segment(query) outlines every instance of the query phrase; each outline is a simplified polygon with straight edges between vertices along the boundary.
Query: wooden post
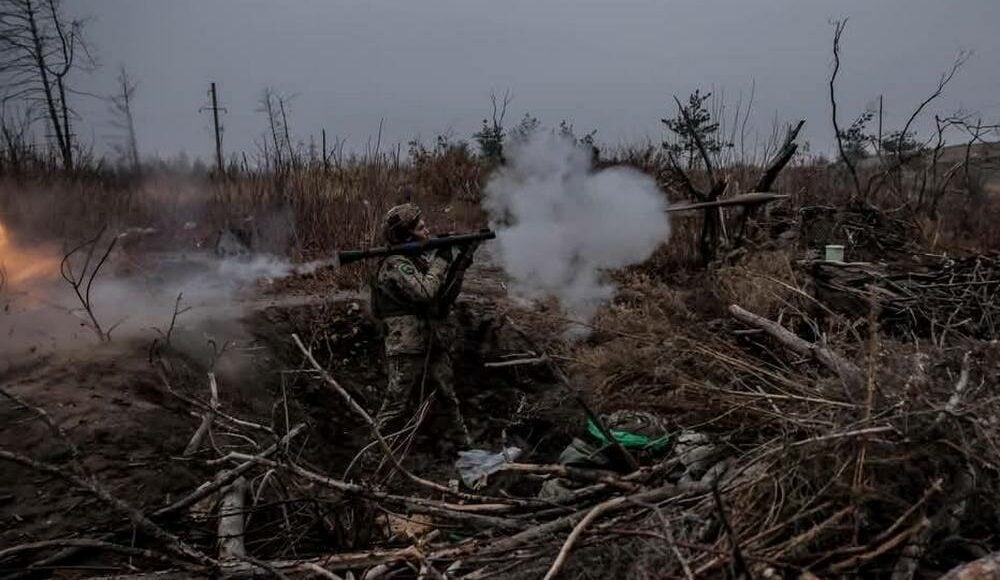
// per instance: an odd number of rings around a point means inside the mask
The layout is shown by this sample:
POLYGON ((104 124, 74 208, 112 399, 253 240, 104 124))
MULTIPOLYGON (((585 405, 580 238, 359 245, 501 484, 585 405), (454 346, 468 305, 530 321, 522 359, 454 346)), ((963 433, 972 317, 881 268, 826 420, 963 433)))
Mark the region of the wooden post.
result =
POLYGON ((218 105, 217 91, 215 82, 210 82, 210 90, 211 106, 207 107, 203 107, 198 111, 202 112, 207 109, 212 111, 215 141, 216 157, 216 167, 219 174, 225 176, 225 167, 222 152, 222 128, 220 124, 219 115, 220 110, 225 113, 225 108, 220 108, 218 105))
POLYGON ((325 127, 321 131, 322 143, 321 148, 323 168, 325 173, 329 171, 329 163, 327 153, 327 141, 325 127))
POLYGON ((211 82, 211 92, 213 116, 214 129, 216 148, 216 153, 217 169, 221 175, 225 175, 225 170, 222 153, 221 129, 219 121, 219 110, 217 97, 216 82, 211 82))

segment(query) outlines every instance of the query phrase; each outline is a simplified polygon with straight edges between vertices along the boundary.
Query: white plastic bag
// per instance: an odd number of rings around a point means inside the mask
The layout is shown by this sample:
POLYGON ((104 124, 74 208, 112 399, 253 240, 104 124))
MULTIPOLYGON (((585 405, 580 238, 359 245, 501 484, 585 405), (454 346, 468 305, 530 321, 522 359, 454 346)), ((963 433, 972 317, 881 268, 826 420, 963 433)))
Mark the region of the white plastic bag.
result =
POLYGON ((512 446, 506 448, 499 452, 492 452, 488 450, 476 449, 465 451, 459 451, 459 457, 454 464, 464 484, 470 488, 475 489, 482 486, 489 475, 498 471, 506 463, 514 462, 522 452, 520 448, 512 446))

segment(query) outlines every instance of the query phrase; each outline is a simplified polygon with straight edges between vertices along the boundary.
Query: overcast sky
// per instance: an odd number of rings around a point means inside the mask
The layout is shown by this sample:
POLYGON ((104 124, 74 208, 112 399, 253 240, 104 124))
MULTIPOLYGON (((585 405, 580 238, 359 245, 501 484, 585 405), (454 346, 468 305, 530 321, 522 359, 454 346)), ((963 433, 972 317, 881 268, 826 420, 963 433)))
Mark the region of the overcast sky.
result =
MULTIPOLYGON (((528 111, 549 126, 567 118, 582 133, 596 128, 599 141, 608 144, 662 139, 661 117, 672 114, 672 95, 683 97, 696 88, 724 91, 730 108, 755 85, 753 126, 766 134, 775 115, 783 121, 806 118, 805 138, 815 151, 828 151, 833 144, 827 83, 831 67, 831 19, 848 17, 839 90, 843 125, 884 94, 887 127, 897 126, 930 91, 961 49, 975 52, 933 111, 950 112, 960 107, 1000 119, 1000 0, 562 0, 69 0, 64 5, 75 16, 91 16, 87 31, 102 67, 81 81, 84 91, 110 94, 119 65, 124 64, 139 83, 134 105, 141 154, 212 156, 211 114, 198 112, 207 102, 208 83, 216 81, 224 107, 225 152, 253 151, 266 122, 256 103, 265 86, 292 96, 290 125, 295 136, 304 140, 324 129, 355 147, 363 147, 384 119, 383 142, 430 141, 441 133, 468 140, 489 112, 489 94, 510 89, 513 98, 507 118, 513 123, 528 111)), ((88 121, 77 133, 103 151, 112 135, 107 106, 90 102, 79 107, 88 121)))

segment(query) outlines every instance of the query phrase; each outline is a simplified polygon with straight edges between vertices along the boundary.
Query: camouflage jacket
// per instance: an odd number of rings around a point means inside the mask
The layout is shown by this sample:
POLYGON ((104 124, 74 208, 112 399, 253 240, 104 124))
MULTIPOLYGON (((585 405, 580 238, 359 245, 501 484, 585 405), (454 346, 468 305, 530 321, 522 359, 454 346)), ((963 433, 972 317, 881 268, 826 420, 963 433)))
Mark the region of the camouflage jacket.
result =
POLYGON ((386 355, 423 353, 430 345, 431 335, 434 331, 432 317, 435 310, 435 303, 449 266, 449 261, 435 255, 428 259, 422 256, 396 256, 387 257, 380 265, 371 285, 371 302, 373 314, 384 322, 384 341, 386 355))

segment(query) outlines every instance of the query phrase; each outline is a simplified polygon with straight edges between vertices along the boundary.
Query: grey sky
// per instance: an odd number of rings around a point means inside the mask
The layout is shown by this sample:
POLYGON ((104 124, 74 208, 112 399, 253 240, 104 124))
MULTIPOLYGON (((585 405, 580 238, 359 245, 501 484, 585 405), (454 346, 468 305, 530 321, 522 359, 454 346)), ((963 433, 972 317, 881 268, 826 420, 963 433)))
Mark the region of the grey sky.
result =
MULTIPOLYGON (((976 51, 934 110, 949 112, 959 107, 982 112, 987 118, 1000 119, 1000 2, 994 0, 396 0, 224 0, 68 0, 65 6, 75 15, 92 16, 87 30, 103 67, 81 82, 86 91, 111 93, 118 64, 125 64, 140 84, 134 105, 142 154, 211 156, 210 116, 197 110, 207 103, 207 83, 216 81, 228 113, 224 116, 226 153, 255 150, 253 142, 265 127, 255 102, 266 85, 293 96, 290 127, 303 141, 323 128, 358 148, 374 135, 384 117, 383 142, 430 141, 441 132, 468 139, 489 111, 489 92, 510 89, 514 98, 507 118, 513 123, 528 111, 550 126, 568 118, 582 132, 597 128, 599 141, 611 144, 661 138, 660 118, 671 113, 671 95, 685 96, 695 88, 724 90, 731 105, 756 82, 754 126, 767 133, 775 113, 781 120, 808 119, 804 136, 815 150, 828 150, 832 143, 827 92, 832 18, 851 18, 843 40, 843 67, 839 87, 843 124, 884 93, 887 125, 894 128, 930 91, 961 48, 976 51)), ((89 122, 79 134, 103 151, 110 135, 108 107, 91 103, 81 107, 89 122)))

